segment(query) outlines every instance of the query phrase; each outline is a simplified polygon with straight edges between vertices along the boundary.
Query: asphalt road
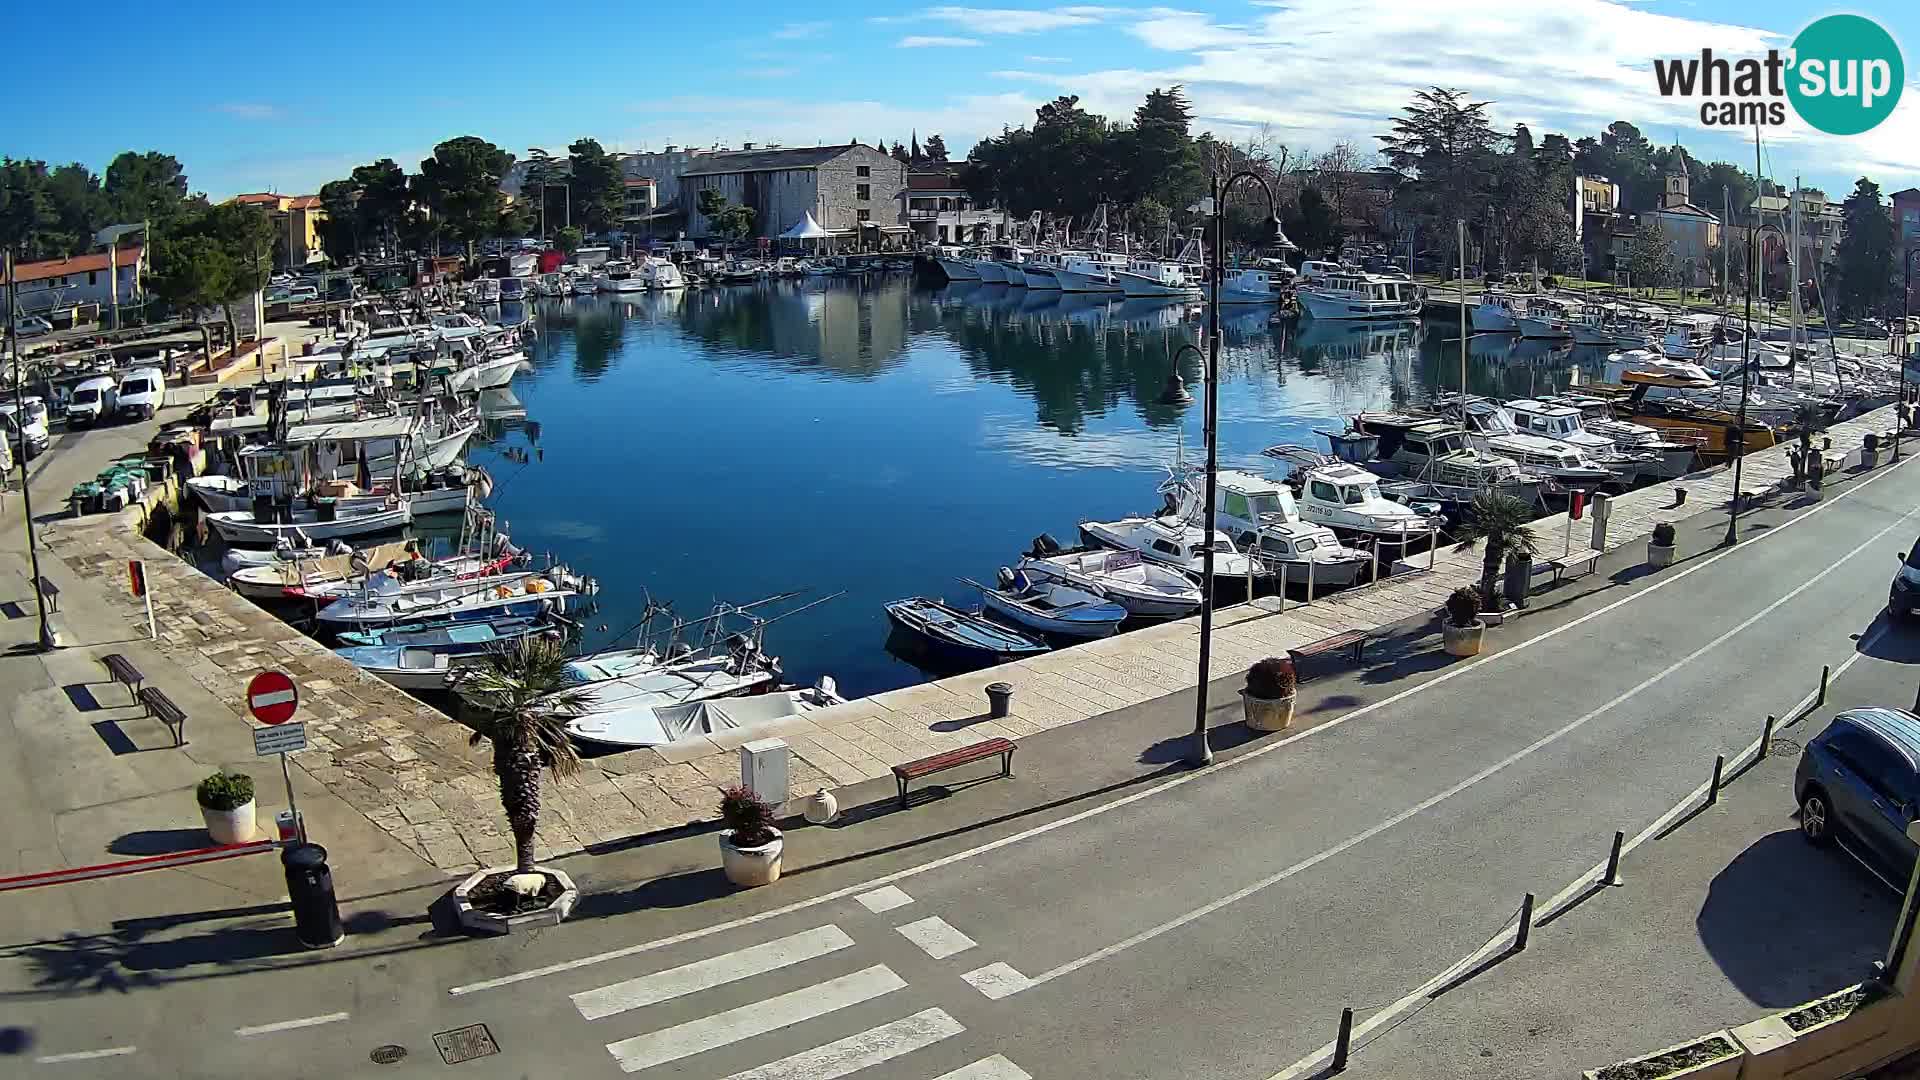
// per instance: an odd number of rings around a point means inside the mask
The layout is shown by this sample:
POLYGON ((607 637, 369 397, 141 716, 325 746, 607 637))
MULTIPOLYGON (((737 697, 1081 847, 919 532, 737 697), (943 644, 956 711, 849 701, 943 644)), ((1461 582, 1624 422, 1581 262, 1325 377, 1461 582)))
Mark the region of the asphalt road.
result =
MULTIPOLYGON (((1896 554, 1920 534, 1920 470, 1905 465, 1833 495, 1803 516, 1775 515, 1754 540, 1641 581, 1632 576, 1491 633, 1497 649, 1471 664, 1415 655, 1386 684, 1361 674, 1350 712, 1334 699, 1311 729, 1244 748, 1204 773, 1169 772, 991 832, 872 858, 755 893, 683 905, 665 890, 631 914, 504 941, 382 955, 240 979, 172 984, 163 1008, 102 995, 14 1001, 10 1009, 43 1031, 27 1060, 51 1076, 427 1075, 447 1068, 423 1034, 484 1022, 499 1052, 460 1068, 485 1076, 843 1077, 961 1078, 1272 1077, 1330 1040, 1343 1005, 1364 1014, 1391 1003, 1500 932, 1528 891, 1551 896, 1602 858, 1615 828, 1634 833, 1706 779, 1715 753, 1731 753, 1814 689, 1821 665, 1900 645, 1876 623, 1896 554), (383 1042, 410 1048, 401 1064, 373 1065, 366 1055, 383 1042)), ((1099 719, 1061 734, 1093 739, 1099 719)))

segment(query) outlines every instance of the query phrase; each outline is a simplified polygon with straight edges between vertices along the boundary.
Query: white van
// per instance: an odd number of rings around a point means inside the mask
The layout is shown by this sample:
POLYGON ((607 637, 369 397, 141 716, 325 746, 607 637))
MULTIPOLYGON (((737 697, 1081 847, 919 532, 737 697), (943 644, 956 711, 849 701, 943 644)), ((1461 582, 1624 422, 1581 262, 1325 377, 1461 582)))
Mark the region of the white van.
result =
POLYGON ((121 417, 131 419, 148 419, 154 416, 163 403, 166 386, 163 373, 158 368, 144 367, 130 370, 123 377, 117 390, 116 411, 121 417))
POLYGON ((74 388, 69 399, 67 409, 67 422, 70 427, 88 426, 115 416, 118 397, 118 386, 111 376, 97 376, 83 381, 74 388))
POLYGON ((24 418, 16 412, 16 404, 11 400, 0 401, 0 429, 4 430, 8 442, 18 445, 24 459, 31 459, 46 449, 51 441, 48 423, 49 410, 44 400, 37 396, 29 396, 22 401, 24 418))
POLYGON ((1347 273, 1347 269, 1341 263, 1327 261, 1309 260, 1303 262, 1298 270, 1298 277, 1304 283, 1315 284, 1333 275, 1347 273))

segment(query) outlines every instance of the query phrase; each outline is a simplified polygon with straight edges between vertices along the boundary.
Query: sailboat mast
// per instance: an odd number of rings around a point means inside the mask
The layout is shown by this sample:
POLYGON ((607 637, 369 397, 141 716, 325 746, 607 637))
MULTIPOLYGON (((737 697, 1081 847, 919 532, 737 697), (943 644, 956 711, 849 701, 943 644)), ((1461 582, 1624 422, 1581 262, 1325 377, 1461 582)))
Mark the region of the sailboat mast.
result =
POLYGON ((1463 405, 1467 392, 1467 359, 1468 345, 1466 291, 1466 269, 1464 239, 1464 219, 1457 219, 1456 224, 1460 276, 1459 333, 1460 363, 1460 389, 1463 405))

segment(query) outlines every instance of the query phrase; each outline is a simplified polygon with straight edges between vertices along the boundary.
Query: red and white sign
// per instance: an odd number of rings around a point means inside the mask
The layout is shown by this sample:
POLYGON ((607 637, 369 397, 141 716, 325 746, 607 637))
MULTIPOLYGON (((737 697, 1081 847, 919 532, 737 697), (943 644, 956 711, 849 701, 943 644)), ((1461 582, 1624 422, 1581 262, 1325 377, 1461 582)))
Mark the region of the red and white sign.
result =
POLYGON ((251 680, 247 689, 248 704, 251 714, 262 723, 272 725, 284 723, 294 715, 298 701, 297 689, 289 676, 277 671, 263 671, 251 680))

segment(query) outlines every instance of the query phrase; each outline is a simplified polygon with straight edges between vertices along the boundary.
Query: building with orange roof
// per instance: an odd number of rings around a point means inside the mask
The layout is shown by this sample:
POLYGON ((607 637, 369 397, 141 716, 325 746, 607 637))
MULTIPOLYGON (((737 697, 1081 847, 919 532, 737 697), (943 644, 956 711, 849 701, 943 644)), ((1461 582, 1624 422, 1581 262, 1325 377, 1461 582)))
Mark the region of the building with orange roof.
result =
POLYGON ((300 271, 315 263, 324 262, 326 257, 319 238, 328 216, 319 195, 291 195, 263 192, 237 195, 228 201, 233 204, 256 206, 266 211, 274 221, 279 244, 275 253, 275 265, 277 269, 300 271))

